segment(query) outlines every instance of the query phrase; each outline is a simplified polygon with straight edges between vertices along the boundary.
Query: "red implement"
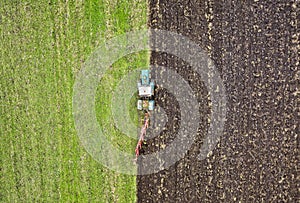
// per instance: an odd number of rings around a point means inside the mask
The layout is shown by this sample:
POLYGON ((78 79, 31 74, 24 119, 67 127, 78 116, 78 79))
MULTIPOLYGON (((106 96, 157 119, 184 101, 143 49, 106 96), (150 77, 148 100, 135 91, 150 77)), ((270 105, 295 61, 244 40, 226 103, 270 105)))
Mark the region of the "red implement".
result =
POLYGON ((142 148, 142 145, 144 141, 144 137, 146 136, 146 131, 149 126, 149 113, 145 113, 144 122, 144 123, 141 129, 139 138, 135 151, 136 157, 136 161, 140 153, 140 149, 142 148))

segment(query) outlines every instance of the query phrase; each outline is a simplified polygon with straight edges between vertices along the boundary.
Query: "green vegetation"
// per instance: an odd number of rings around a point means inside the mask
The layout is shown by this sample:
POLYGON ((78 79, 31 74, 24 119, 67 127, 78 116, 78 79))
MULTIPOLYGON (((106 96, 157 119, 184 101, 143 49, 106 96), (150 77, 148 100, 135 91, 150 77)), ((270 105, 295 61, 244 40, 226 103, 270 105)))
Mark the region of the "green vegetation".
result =
MULTIPOLYGON (((141 0, 125 0, 111 1, 107 0, 67 1, 41 0, 43 1, 0 1, 0 8, 0 79, 0 146, 1 150, 0 159, 0 202, 136 202, 136 186, 135 177, 115 173, 104 167, 92 159, 81 145, 76 134, 72 112, 72 89, 76 74, 80 69, 83 63, 97 46, 104 40, 131 30, 146 28, 147 12, 146 2, 141 0)), ((148 66, 148 53, 144 52, 126 57, 116 62, 104 78, 97 93, 97 98, 108 105, 110 101, 109 93, 116 85, 118 80, 129 71, 129 67, 133 69, 139 66, 148 66)), ((128 151, 133 150, 134 141, 125 137, 113 128, 110 128, 113 141, 124 150, 128 151)), ((97 105, 97 116, 102 125, 111 125, 111 113, 109 109, 101 108, 97 105)), ((135 114, 132 108, 131 116, 135 114)))

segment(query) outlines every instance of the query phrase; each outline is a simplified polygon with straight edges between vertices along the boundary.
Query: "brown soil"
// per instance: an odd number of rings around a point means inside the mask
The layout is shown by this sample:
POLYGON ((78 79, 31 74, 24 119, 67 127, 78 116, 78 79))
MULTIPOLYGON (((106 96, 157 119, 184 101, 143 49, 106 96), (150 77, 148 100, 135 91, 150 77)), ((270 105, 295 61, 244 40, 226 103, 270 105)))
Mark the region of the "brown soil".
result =
MULTIPOLYGON (((296 202, 299 186, 299 176, 297 171, 299 111, 297 107, 299 100, 299 83, 300 73, 298 69, 300 57, 298 53, 299 47, 299 4, 294 1, 234 1, 208 0, 164 1, 150 0, 150 14, 149 27, 173 31, 188 37, 199 45, 209 53, 221 75, 227 92, 228 108, 227 119, 224 132, 219 143, 210 157, 202 161, 197 160, 197 156, 209 124, 208 120, 210 112, 208 94, 204 84, 185 62, 177 58, 164 53, 153 52, 151 58, 151 64, 166 66, 178 72, 189 84, 196 93, 200 106, 201 121, 196 140, 184 158, 168 169, 155 174, 138 176, 138 202, 263 202, 296 202)), ((180 124, 180 116, 176 99, 166 89, 158 88, 156 92, 156 103, 165 109, 168 119, 165 129, 159 136, 148 141, 142 152, 146 154, 160 149, 162 145, 172 142, 180 124)), ((142 160, 139 167, 147 167, 142 160)))

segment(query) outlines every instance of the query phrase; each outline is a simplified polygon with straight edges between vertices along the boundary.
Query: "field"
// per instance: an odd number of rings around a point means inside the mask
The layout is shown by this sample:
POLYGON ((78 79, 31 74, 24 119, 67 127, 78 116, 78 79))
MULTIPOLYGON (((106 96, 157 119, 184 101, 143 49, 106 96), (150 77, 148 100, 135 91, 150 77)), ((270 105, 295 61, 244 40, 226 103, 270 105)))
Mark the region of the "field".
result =
MULTIPOLYGON (((166 66, 180 74, 187 81, 197 96, 200 108, 193 111, 199 110, 201 119, 197 133, 197 137, 185 157, 169 168, 158 173, 138 177, 138 202, 256 202, 297 202, 299 194, 299 132, 299 76, 299 1, 222 1, 218 0, 162 1, 152 0, 148 2, 150 7, 149 20, 150 28, 170 30, 188 37, 207 51, 221 75, 227 94, 227 115, 223 133, 218 144, 212 152, 211 156, 202 161, 197 158, 207 132, 210 117, 209 96, 207 89, 203 84, 203 79, 191 69, 191 65, 179 58, 169 54, 158 52, 152 52, 150 62, 154 65, 166 66)), ((166 110, 168 117, 167 129, 154 139, 147 142, 146 154, 168 146, 174 139, 182 121, 180 114, 181 110, 170 91, 163 89, 157 89, 156 102, 166 110)), ((147 159, 139 165, 144 168, 148 168, 147 159)), ((161 73, 156 71, 156 75, 161 73)))
MULTIPOLYGON (((72 109, 73 86, 76 75, 87 58, 99 44, 106 40, 130 30, 146 28, 147 18, 147 3, 139 0, 130 0, 110 1, 106 0, 68 1, 42 1, 0 1, 0 76, 0 116, 0 146, 1 150, 0 161, 0 202, 136 202, 136 177, 118 174, 113 172, 94 161, 81 145, 75 131, 72 109)), ((99 86, 97 98, 106 104, 110 102, 109 93, 119 79, 129 71, 129 63, 131 69, 148 64, 149 54, 145 52, 121 59, 111 69, 99 86)), ((123 135, 116 131, 111 130, 112 139, 116 146, 122 146, 122 150, 132 151, 135 144, 133 140, 120 139, 123 135)), ((102 124, 108 126, 111 119, 111 114, 109 110, 101 108, 97 104, 97 117, 102 124)), ((131 111, 133 117, 137 112, 131 111)))
MULTIPOLYGON (((47 0, 36 1, 2 0, 0 4, 0 147, 0 202, 198 202, 296 202, 299 191, 298 156, 299 104, 299 0, 284 1, 247 1, 191 0, 187 1, 131 0, 77 0, 73 1, 47 0), (116 173, 96 162, 85 150, 76 133, 73 114, 73 87, 76 76, 93 51, 103 42, 128 31, 148 28, 147 27, 172 31, 184 35, 204 49, 213 61, 223 81, 227 96, 227 113, 223 133, 217 145, 206 159, 199 161, 198 156, 211 121, 211 95, 199 74, 194 71, 188 62, 168 53, 152 51, 129 55, 117 61, 110 67, 98 86, 95 103, 96 116, 113 146, 133 154, 136 141, 125 136, 114 125, 110 106, 112 95, 122 77, 132 70, 153 65, 165 66, 177 73, 185 80, 195 94, 198 105, 193 111, 199 111, 200 117, 199 127, 194 141, 185 156, 168 169, 163 159, 158 165, 166 169, 153 174, 133 176, 116 173)), ((153 117, 150 123, 159 123, 164 128, 158 136, 147 140, 141 154, 148 155, 168 147, 174 140, 182 124, 182 110, 176 97, 162 86, 156 86, 155 97, 157 106, 164 110, 165 117, 153 117)), ((130 117, 138 125, 139 116, 135 108, 134 96, 130 104, 130 117)), ((150 161, 141 158, 137 169, 150 168, 150 161)), ((157 78, 162 72, 152 69, 152 75, 157 78)), ((158 38, 149 38, 155 43, 158 38)), ((171 159, 176 152, 167 157, 171 159)), ((183 48, 174 46, 174 50, 183 48)), ((180 147, 187 143, 179 143, 180 147)))

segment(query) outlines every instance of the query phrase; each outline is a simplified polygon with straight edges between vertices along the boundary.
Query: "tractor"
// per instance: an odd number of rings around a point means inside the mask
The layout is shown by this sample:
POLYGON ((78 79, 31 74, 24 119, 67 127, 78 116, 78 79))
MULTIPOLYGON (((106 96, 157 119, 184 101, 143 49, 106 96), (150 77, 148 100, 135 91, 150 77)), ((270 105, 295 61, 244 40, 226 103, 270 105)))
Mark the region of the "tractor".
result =
POLYGON ((143 114, 142 126, 137 145, 135 151, 136 156, 135 161, 137 161, 141 149, 143 144, 145 141, 146 131, 149 126, 150 120, 150 112, 148 111, 153 111, 155 102, 154 101, 154 86, 155 86, 154 82, 151 78, 150 70, 141 70, 140 79, 137 84, 139 97, 137 105, 137 109, 143 111, 144 116, 143 114))
POLYGON ((154 86, 155 86, 154 82, 151 78, 150 70, 141 70, 140 79, 137 84, 138 88, 138 92, 139 98, 137 105, 137 109, 140 110, 146 110, 153 111, 154 109, 154 86))

